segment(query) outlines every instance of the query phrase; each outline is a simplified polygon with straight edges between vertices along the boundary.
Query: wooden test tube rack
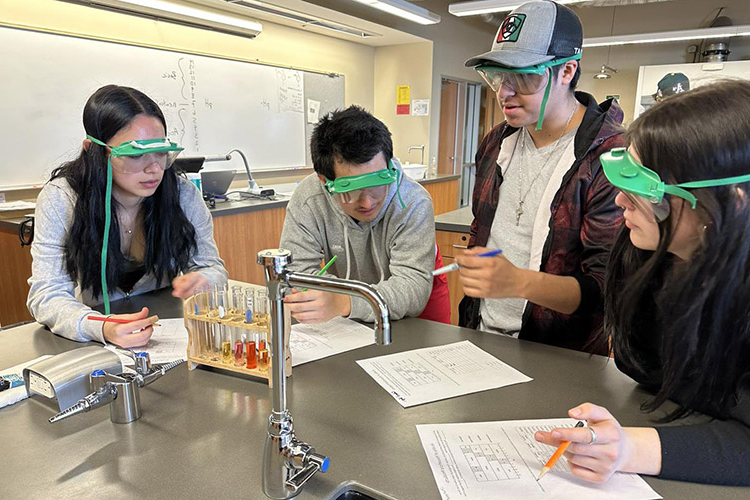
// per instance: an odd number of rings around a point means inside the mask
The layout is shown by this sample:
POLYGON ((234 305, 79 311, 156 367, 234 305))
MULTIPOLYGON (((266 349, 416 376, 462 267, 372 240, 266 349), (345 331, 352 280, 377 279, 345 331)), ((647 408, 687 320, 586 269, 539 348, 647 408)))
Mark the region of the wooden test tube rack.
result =
MULTIPOLYGON (((234 357, 231 364, 223 363, 220 359, 216 359, 212 356, 202 356, 200 337, 204 329, 200 324, 211 325, 222 325, 233 328, 248 331, 248 338, 255 334, 265 334, 267 339, 267 347, 270 353, 272 342, 269 321, 258 323, 247 323, 243 320, 223 319, 207 315, 195 315, 195 296, 191 296, 184 301, 184 319, 186 328, 188 332, 187 363, 189 370, 193 370, 199 365, 209 366, 222 370, 240 373, 268 381, 269 387, 271 383, 271 361, 269 356, 268 368, 263 370, 258 367, 251 369, 246 368, 246 365, 238 366, 234 365, 234 357)), ((286 375, 290 376, 292 371, 289 341, 291 330, 291 319, 289 314, 285 309, 284 323, 286 346, 286 375)), ((250 288, 254 288, 258 285, 244 285, 250 288)))

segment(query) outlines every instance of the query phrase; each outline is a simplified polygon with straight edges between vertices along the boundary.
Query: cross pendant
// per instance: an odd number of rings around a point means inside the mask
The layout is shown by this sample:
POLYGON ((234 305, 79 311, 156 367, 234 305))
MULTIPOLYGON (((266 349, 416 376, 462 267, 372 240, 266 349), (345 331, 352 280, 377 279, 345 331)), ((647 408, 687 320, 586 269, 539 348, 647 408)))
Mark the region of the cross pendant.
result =
POLYGON ((519 226, 520 224, 520 219, 524 211, 523 210, 523 201, 521 201, 515 211, 516 213, 516 225, 519 226))

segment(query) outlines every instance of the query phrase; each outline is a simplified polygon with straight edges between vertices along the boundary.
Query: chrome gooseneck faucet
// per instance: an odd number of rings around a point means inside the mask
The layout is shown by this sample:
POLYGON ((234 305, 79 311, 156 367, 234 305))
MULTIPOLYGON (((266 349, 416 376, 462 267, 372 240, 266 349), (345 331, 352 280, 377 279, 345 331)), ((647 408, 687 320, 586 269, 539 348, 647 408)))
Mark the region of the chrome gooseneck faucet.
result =
POLYGON ((407 153, 407 156, 412 150, 417 149, 421 150, 421 157, 420 164, 424 165, 424 155, 425 145, 424 144, 420 145, 409 146, 407 153))
POLYGON ((270 304, 272 392, 273 409, 268 421, 263 463, 263 491, 271 499, 289 499, 300 493, 303 485, 318 471, 326 472, 330 459, 315 452, 315 448, 295 438, 292 417, 287 408, 285 379, 284 298, 285 293, 293 287, 313 289, 362 297, 369 302, 376 314, 375 339, 377 344, 386 345, 391 343, 389 313, 386 303, 373 287, 361 282, 290 272, 286 266, 293 261, 291 252, 283 249, 271 249, 258 252, 257 263, 263 265, 270 304))

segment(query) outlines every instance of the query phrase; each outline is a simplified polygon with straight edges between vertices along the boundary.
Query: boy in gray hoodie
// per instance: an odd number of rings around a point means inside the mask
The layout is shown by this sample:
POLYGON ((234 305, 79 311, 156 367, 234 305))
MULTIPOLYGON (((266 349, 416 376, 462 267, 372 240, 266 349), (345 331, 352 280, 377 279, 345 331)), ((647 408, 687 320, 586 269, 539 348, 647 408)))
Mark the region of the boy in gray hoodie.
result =
MULTIPOLYGON (((305 178, 296 189, 288 205, 280 245, 293 253, 292 270, 311 274, 319 271, 322 262, 338 256, 326 274, 365 282, 374 286, 387 303, 391 319, 420 315, 431 300, 427 319, 449 318, 450 312, 447 284, 443 279, 433 292, 433 279, 430 274, 436 263, 434 212, 430 195, 423 187, 403 174, 400 164, 394 159, 390 132, 384 124, 360 107, 353 106, 324 116, 317 125, 311 139, 311 153, 315 173, 305 178)), ((370 321, 375 319, 371 308, 363 299, 313 290, 302 292, 296 290, 284 299, 293 317, 301 323, 318 323, 339 316, 370 321)))

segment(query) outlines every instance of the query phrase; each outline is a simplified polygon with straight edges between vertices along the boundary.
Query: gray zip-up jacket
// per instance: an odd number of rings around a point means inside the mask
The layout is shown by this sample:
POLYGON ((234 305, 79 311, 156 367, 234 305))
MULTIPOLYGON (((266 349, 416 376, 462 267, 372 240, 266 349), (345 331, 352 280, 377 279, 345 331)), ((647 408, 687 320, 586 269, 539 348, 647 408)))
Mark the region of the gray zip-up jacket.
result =
MULTIPOLYGON (((434 211, 430 195, 422 186, 402 173, 400 177, 400 192, 405 208, 401 204, 396 193, 397 183, 391 184, 384 204, 375 220, 369 223, 359 223, 344 212, 334 198, 329 194, 316 174, 306 177, 295 190, 288 205, 280 245, 292 252, 293 262, 289 267, 295 271, 313 274, 320 270, 322 260, 329 261, 335 254, 339 257, 326 273, 330 276, 361 281, 373 285, 387 302, 391 320, 420 315, 426 305, 432 290, 431 272, 435 264, 435 238, 434 211)), ((370 305, 363 299, 352 297, 350 318, 373 322, 375 317, 370 305)), ((393 164, 401 171, 400 164, 394 159, 393 164)))
MULTIPOLYGON (((32 275, 28 281, 30 289, 27 301, 27 306, 31 314, 38 322, 47 326, 52 332, 76 341, 93 341, 105 342, 103 335, 103 323, 84 319, 87 315, 96 313, 90 307, 101 303, 101 297, 94 298, 89 291, 82 292, 79 283, 74 282, 66 268, 64 258, 64 247, 67 234, 73 222, 73 214, 77 196, 65 178, 57 178, 47 183, 38 196, 35 213, 35 233, 31 249, 32 259, 32 275)), ((191 259, 190 272, 199 271, 213 284, 226 282, 227 274, 213 238, 213 225, 211 216, 199 192, 191 182, 179 177, 180 204, 186 216, 195 228, 197 247, 191 259)), ((144 293, 156 289, 156 278, 153 272, 147 272, 134 286, 130 296, 144 293)), ((109 294, 112 301, 123 298, 126 294, 119 289, 112 289, 109 294)))

